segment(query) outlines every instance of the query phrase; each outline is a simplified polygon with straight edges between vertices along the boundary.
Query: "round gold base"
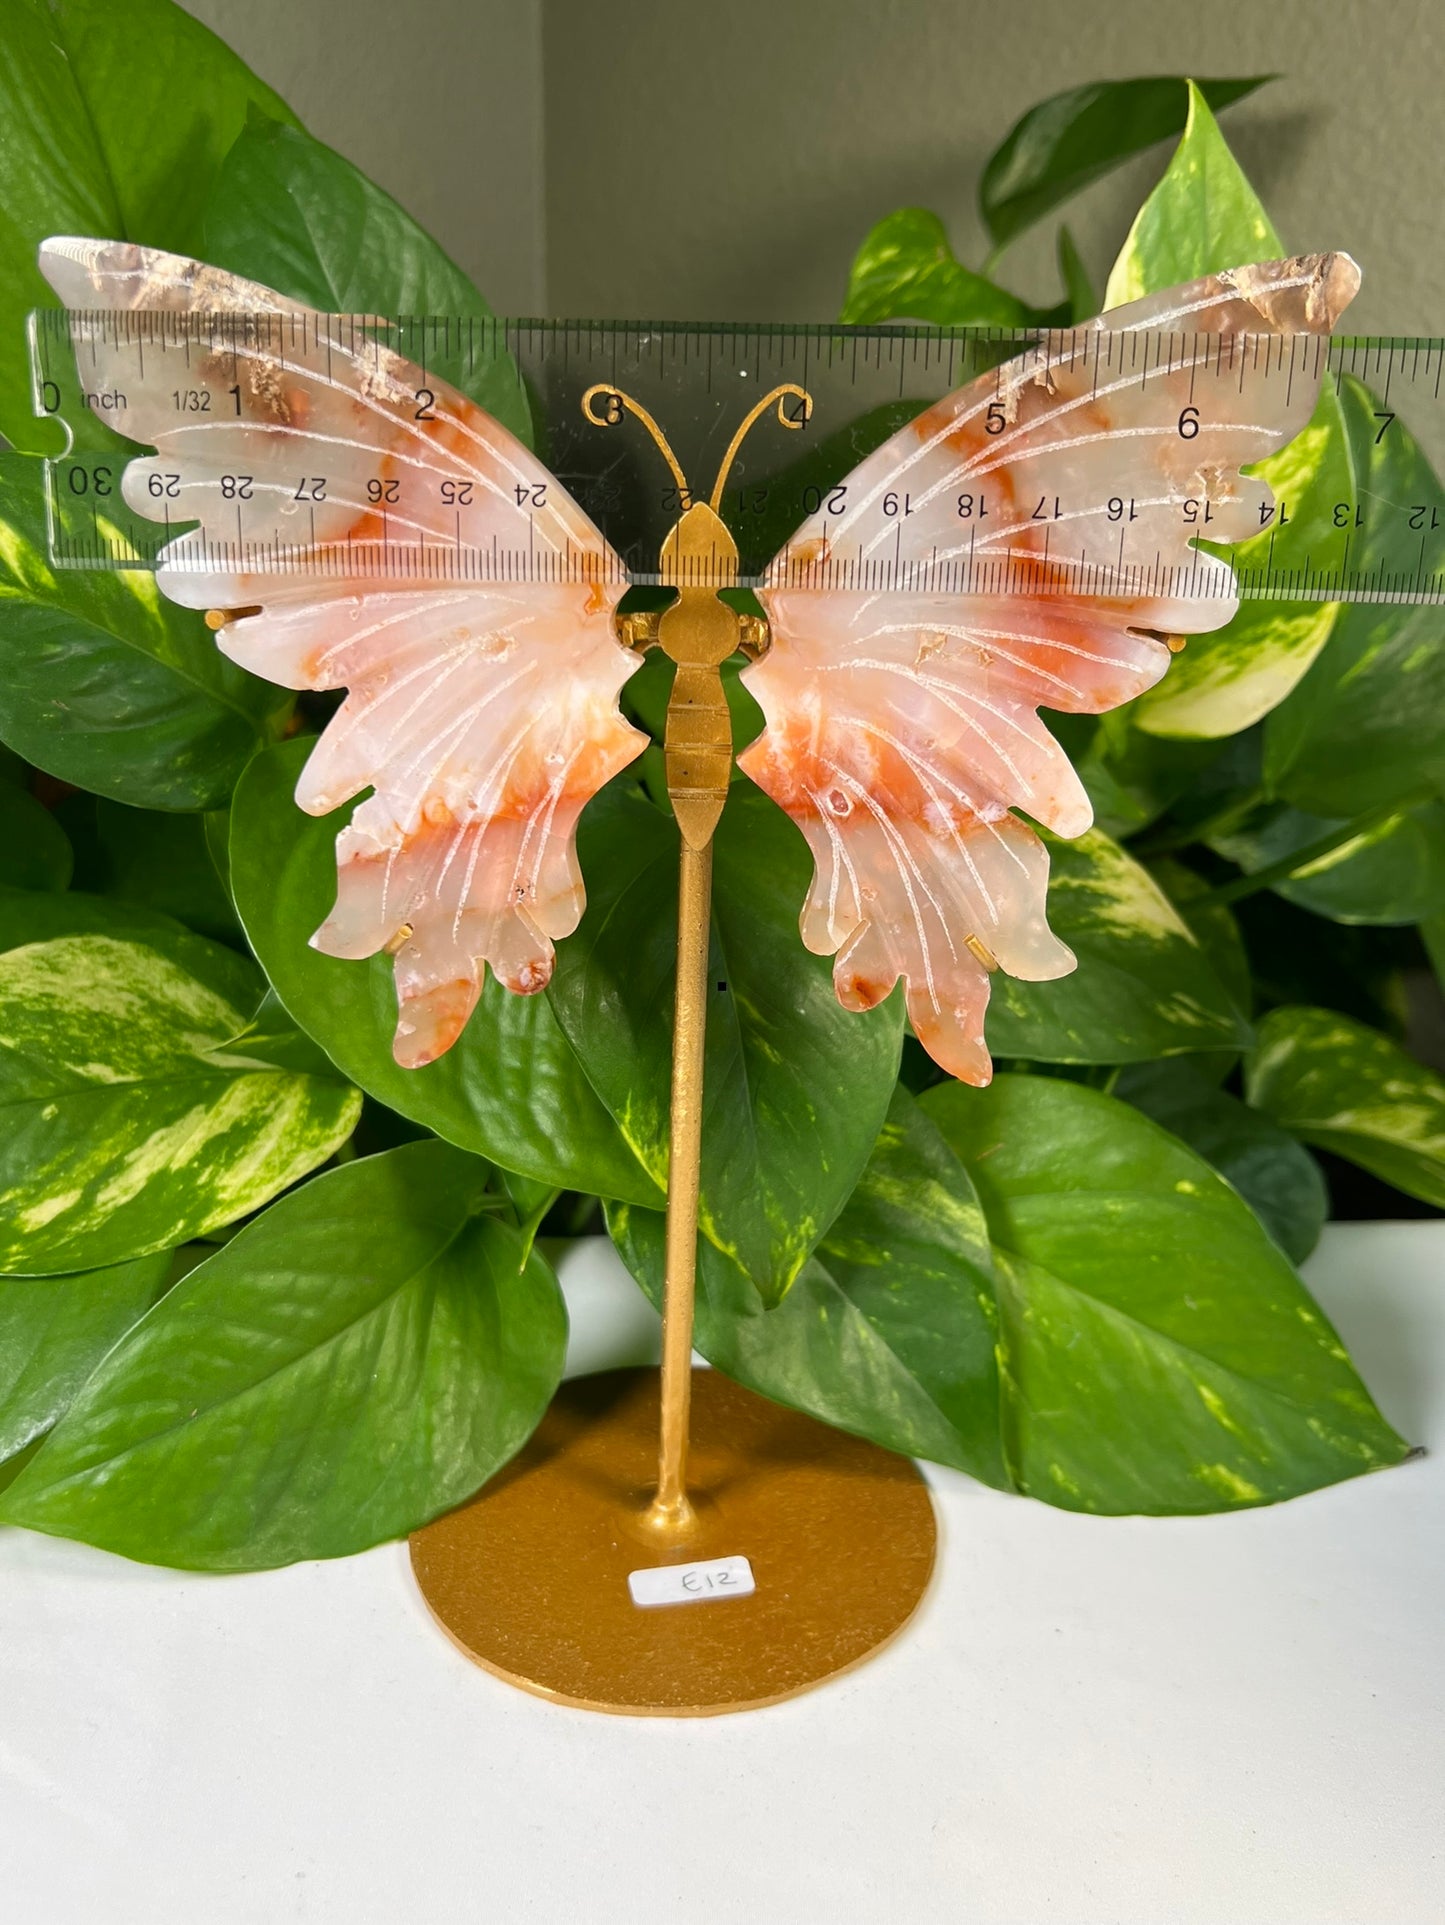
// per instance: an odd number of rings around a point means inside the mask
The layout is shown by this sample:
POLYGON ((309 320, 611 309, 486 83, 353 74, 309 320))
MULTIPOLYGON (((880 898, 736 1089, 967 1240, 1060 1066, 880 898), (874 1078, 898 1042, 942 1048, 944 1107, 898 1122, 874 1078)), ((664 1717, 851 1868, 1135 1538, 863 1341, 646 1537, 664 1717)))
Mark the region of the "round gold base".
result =
POLYGON ((697 1524, 685 1541, 660 1545, 643 1522, 656 1478, 660 1374, 642 1369, 614 1371, 566 1383, 524 1451, 471 1502, 412 1535, 410 1556, 423 1596, 445 1630, 468 1656, 511 1683, 564 1704, 632 1715, 709 1715, 766 1705, 800 1693, 865 1660, 902 1629, 923 1596, 935 1559, 936 1527, 928 1489, 910 1461, 752 1394, 715 1370, 694 1371, 688 1484, 697 1524), (644 1607, 633 1604, 627 1579, 633 1571, 740 1555, 748 1558, 757 1588, 750 1594, 644 1607))

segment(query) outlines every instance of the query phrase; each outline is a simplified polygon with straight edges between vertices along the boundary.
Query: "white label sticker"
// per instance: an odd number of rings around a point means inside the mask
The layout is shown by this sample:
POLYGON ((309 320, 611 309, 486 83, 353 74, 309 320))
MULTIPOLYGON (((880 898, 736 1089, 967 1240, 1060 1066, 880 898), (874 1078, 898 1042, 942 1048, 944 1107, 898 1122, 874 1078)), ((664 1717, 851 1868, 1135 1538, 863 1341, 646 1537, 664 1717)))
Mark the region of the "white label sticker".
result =
POLYGON ((750 1564, 745 1556, 738 1555, 704 1562, 648 1568, 629 1573, 628 1583, 633 1604, 645 1607, 747 1596, 756 1588, 750 1564))

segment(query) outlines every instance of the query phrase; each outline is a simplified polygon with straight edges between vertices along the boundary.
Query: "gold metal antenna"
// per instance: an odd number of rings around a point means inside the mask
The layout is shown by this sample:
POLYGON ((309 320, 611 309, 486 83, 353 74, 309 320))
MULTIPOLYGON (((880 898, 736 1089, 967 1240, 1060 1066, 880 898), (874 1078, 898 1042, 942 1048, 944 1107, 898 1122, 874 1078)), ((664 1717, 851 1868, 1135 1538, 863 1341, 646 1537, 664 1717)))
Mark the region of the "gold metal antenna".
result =
POLYGON ((754 405, 736 431, 722 460, 708 504, 715 513, 720 513, 722 498, 728 476, 739 449, 751 428, 770 406, 777 403, 777 418, 780 425, 792 431, 801 430, 811 418, 813 407, 812 397, 801 387, 791 382, 777 386, 754 405), (789 415, 783 404, 787 398, 796 398, 802 405, 797 415, 789 415))
POLYGON ((663 431, 649 411, 625 392, 607 383, 598 383, 586 390, 581 399, 582 413, 593 426, 612 427, 619 425, 628 411, 643 422, 666 461, 685 500, 690 503, 691 495, 685 476, 663 431), (594 411, 593 404, 598 397, 604 397, 604 408, 600 415, 594 411))

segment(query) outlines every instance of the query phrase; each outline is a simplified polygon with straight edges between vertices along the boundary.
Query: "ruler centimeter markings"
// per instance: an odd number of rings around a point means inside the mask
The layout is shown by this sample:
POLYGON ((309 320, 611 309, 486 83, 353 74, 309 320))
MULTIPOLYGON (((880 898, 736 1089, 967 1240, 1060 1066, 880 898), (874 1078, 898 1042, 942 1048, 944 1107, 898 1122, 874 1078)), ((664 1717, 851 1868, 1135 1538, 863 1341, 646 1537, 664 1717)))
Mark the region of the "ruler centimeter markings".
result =
MULTIPOLYGON (((445 398, 428 381, 465 386, 495 408, 522 388, 530 399, 539 457, 608 538, 618 561, 537 546, 532 506, 519 489, 515 539, 467 542, 458 514, 431 538, 410 539, 386 525, 382 540, 315 543, 307 476, 295 500, 246 486, 251 477, 225 475, 186 486, 214 490, 217 510, 189 540, 186 566, 200 572, 479 582, 656 581, 659 544, 691 498, 663 478, 645 436, 603 432, 583 417, 581 397, 602 372, 660 420, 692 485, 703 492, 744 412, 781 381, 806 387, 814 408, 798 433, 753 432, 733 469, 721 510, 738 547, 737 586, 755 585, 781 553, 771 580, 806 589, 946 594, 1445 603, 1445 496, 1420 465, 1406 501, 1373 484, 1339 501, 1340 482, 1297 463, 1260 513, 1259 539, 1219 547, 1233 574, 1131 538, 1134 502, 1055 497, 1040 549, 989 555, 963 524, 951 549, 911 538, 909 497, 885 496, 880 512, 894 520, 805 556, 790 554, 789 538, 809 516, 841 513, 844 477, 882 441, 943 395, 982 375, 1017 359, 1071 372, 1089 388, 1126 382, 1173 422, 1179 397, 1164 382, 1188 368, 1188 408, 1200 421, 1270 384, 1359 382, 1374 392, 1377 445, 1395 424, 1424 441, 1445 441, 1445 339, 1186 334, 1158 330, 1021 332, 992 329, 510 321, 460 317, 379 317, 41 309, 30 320, 35 411, 72 431, 72 448, 45 461, 51 556, 59 568, 153 568, 163 547, 197 518, 169 506, 179 476, 150 474, 155 516, 134 511, 121 493, 125 464, 148 447, 89 432, 89 415, 125 432, 128 379, 170 389, 179 420, 242 413, 242 360, 268 356, 292 375, 331 382, 338 352, 377 367, 386 348, 415 366, 422 396, 444 418, 445 398), (1108 537, 1073 553, 1054 546, 1053 527, 1094 521, 1108 537), (1300 528, 1315 535, 1298 554, 1300 528)), ((1183 506, 1191 535, 1204 536, 1213 514, 1207 484, 1183 506)), ((398 498, 389 485, 371 498, 384 510, 398 498)))

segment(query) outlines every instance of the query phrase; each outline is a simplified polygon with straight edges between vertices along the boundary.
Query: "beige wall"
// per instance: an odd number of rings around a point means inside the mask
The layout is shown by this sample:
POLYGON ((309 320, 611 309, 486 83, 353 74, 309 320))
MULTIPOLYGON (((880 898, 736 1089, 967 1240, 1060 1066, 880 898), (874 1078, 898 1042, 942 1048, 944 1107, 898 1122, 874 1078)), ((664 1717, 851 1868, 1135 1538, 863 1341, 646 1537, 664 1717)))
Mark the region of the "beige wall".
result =
POLYGON ((541 0, 184 0, 188 10, 228 41, 291 105, 312 132, 356 162, 428 228, 504 314, 545 312, 541 48, 541 0))
MULTIPOLYGON (((1445 4, 1440 0, 722 0, 706 6, 681 0, 546 0, 544 66, 550 307, 557 313, 631 312, 661 317, 822 318, 836 313, 851 253, 871 222, 898 204, 921 203, 942 213, 964 258, 977 265, 984 251, 972 204, 979 166, 1020 113, 1040 97, 1089 79, 1153 72, 1286 75, 1230 115, 1227 128, 1290 248, 1347 247, 1367 268, 1358 326, 1445 333, 1445 4)), ((1158 153, 1081 202, 1076 231, 1100 279, 1163 158, 1158 153)), ((1055 284, 1046 246, 1019 249, 1028 292, 1049 296, 1055 284)))
MULTIPOLYGON (((824 318, 836 312, 852 251, 870 223, 896 205, 921 202, 942 212, 965 259, 982 258, 972 196, 981 163, 1015 118, 1038 97, 1088 79, 1153 71, 1278 72, 1286 77, 1228 115, 1227 129, 1290 247, 1348 247, 1367 269, 1354 324, 1363 329, 1445 332, 1445 0, 906 0, 273 0, 188 0, 292 101, 311 128, 366 168, 432 229, 502 311, 738 318, 824 318)), ((1099 278, 1163 160, 1157 152, 1091 192, 1068 216, 1099 278)), ((1042 235, 1021 245, 1007 268, 1036 297, 1053 292, 1050 244, 1042 235)))

